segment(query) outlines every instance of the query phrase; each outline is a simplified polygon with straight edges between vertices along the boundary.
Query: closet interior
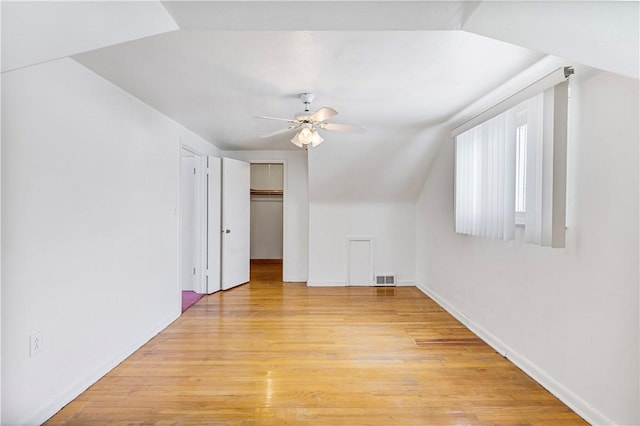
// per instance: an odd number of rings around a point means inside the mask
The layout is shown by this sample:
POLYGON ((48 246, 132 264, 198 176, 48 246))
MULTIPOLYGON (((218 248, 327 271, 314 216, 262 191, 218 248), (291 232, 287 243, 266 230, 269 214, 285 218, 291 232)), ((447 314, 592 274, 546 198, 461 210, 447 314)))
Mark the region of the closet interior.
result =
POLYGON ((250 205, 251 220, 250 257, 252 261, 258 260, 271 261, 282 260, 283 254, 283 196, 284 166, 280 163, 252 163, 250 175, 251 200, 250 205))

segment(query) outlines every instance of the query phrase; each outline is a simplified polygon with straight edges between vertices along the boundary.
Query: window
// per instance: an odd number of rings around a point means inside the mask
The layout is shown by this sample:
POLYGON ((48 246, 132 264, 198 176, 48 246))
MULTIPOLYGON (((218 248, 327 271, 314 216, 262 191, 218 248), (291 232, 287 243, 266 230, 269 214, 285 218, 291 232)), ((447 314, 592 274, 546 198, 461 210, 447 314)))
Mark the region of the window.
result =
MULTIPOLYGON (((508 106, 497 105, 454 130, 456 149, 455 170, 455 222, 456 232, 476 236, 509 240, 513 239, 516 224, 525 226, 524 241, 530 243, 543 246, 564 247, 566 192, 566 138, 568 87, 567 78, 572 72, 560 68, 561 79, 538 93, 517 103, 513 100, 524 97, 515 95, 505 101, 508 106)), ((523 91, 530 96, 532 85, 523 91)))
POLYGON ((525 221, 526 205, 526 169, 527 147, 527 124, 522 124, 516 128, 515 149, 515 219, 516 225, 524 225, 525 221))

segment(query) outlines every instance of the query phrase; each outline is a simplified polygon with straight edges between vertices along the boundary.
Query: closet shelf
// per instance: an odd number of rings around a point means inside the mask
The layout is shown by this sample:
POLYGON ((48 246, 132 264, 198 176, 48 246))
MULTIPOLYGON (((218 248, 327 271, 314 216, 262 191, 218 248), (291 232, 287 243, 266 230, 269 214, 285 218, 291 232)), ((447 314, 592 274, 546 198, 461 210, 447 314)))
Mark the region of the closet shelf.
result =
POLYGON ((256 189, 250 189, 250 194, 253 195, 283 195, 283 190, 276 190, 256 189))

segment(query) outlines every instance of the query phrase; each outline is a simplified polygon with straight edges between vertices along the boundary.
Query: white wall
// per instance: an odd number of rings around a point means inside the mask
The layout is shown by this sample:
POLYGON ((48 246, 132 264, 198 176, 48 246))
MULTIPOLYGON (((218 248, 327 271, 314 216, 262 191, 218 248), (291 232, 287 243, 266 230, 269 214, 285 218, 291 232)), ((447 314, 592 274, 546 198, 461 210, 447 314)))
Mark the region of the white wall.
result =
POLYGON ((419 286, 571 406, 593 423, 640 424, 639 359, 639 292, 638 247, 639 183, 638 81, 602 72, 572 84, 568 162, 568 213, 566 249, 541 248, 520 243, 481 239, 454 233, 453 190, 453 144, 445 141, 420 197, 417 208, 417 273, 419 286))
POLYGON ((428 123, 419 123, 411 126, 388 126, 376 144, 367 138, 367 133, 355 134, 332 132, 326 135, 326 142, 309 151, 308 159, 309 177, 309 202, 332 203, 414 203, 417 199, 439 146, 439 130, 428 123))
POLYGON ((2 74, 2 95, 2 348, 2 424, 39 424, 180 315, 179 270, 179 169, 180 141, 204 144, 200 138, 68 58, 2 74), (42 331, 43 352, 29 358, 29 335, 42 331))
POLYGON ((284 281, 299 282, 307 281, 308 270, 307 261, 309 241, 308 237, 309 229, 308 175, 307 160, 307 152, 302 150, 298 151, 224 151, 222 155, 232 158, 247 161, 285 161, 286 175, 284 191, 285 195, 284 214, 284 242, 283 277, 284 281))
POLYGON ((374 257, 373 266, 374 274, 379 275, 395 274, 398 284, 414 284, 415 264, 415 203, 311 203, 309 223, 309 285, 343 285, 347 284, 348 254, 347 242, 349 237, 371 237, 373 241, 374 257))
POLYGON ((190 132, 180 136, 179 139, 181 143, 181 146, 186 148, 190 151, 196 154, 195 156, 212 156, 221 157, 221 153, 220 149, 194 133, 190 132))

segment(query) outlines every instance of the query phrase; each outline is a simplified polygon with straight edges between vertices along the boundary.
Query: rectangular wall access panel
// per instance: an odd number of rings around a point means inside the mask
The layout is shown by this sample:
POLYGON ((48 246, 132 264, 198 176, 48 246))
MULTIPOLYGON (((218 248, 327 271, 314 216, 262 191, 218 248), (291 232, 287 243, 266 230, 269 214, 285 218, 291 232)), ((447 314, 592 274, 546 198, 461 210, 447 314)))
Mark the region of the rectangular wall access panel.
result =
POLYGON ((371 285, 373 273, 372 272, 372 241, 369 239, 349 239, 348 244, 349 263, 348 266, 348 285, 362 285, 366 286, 371 285))

